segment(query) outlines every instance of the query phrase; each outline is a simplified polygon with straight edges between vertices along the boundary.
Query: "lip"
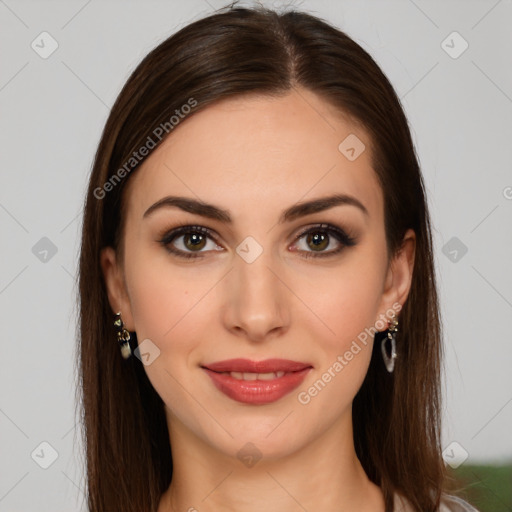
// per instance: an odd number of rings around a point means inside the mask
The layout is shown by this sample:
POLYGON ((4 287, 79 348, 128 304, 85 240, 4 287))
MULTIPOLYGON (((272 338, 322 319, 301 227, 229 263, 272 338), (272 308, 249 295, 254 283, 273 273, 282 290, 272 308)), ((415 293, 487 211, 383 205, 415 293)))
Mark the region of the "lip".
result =
POLYGON ((202 365, 202 368, 212 380, 214 385, 229 398, 242 403, 257 405, 269 404, 280 399, 298 387, 312 368, 312 364, 280 359, 269 359, 261 361, 253 361, 246 359, 233 359, 202 365), (257 373, 285 372, 282 376, 271 379, 244 380, 235 378, 224 372, 257 373))
POLYGON ((203 365, 203 367, 216 372, 237 372, 260 373, 267 373, 280 371, 289 372, 299 371, 312 366, 310 363, 305 363, 282 359, 268 359, 260 361, 254 361, 240 358, 238 359, 232 359, 203 365))

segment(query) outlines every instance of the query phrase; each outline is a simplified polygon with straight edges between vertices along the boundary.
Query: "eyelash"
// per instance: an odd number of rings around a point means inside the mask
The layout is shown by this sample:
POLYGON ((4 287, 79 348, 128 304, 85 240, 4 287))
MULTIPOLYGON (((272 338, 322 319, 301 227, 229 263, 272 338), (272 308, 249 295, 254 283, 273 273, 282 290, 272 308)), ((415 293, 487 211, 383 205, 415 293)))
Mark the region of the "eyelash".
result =
MULTIPOLYGON (((337 249, 326 252, 300 251, 305 253, 302 257, 307 258, 318 258, 334 256, 339 253, 346 247, 350 247, 356 245, 356 239, 350 236, 343 230, 333 225, 324 223, 307 228, 294 238, 294 243, 310 233, 319 233, 326 234, 335 238, 342 246, 337 249)), ((159 243, 169 252, 179 257, 187 259, 204 257, 199 253, 186 252, 175 248, 169 245, 177 238, 187 234, 198 234, 209 237, 216 243, 215 238, 210 230, 202 226, 194 225, 183 225, 167 232, 159 239, 159 243)))

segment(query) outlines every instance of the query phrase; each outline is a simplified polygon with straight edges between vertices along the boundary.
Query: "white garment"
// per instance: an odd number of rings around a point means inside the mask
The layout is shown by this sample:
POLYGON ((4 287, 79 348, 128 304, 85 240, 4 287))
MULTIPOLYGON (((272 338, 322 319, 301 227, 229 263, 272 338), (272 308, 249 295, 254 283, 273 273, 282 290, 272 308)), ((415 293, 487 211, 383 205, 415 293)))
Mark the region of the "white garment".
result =
POLYGON ((439 512, 477 512, 479 511, 470 504, 464 500, 456 496, 444 494, 444 497, 439 508, 439 512))
MULTIPOLYGON (((464 500, 458 497, 444 493, 441 502, 438 512, 479 512, 477 509, 464 500)), ((395 494, 395 503, 394 512, 414 512, 409 502, 403 497, 398 494, 395 494)))

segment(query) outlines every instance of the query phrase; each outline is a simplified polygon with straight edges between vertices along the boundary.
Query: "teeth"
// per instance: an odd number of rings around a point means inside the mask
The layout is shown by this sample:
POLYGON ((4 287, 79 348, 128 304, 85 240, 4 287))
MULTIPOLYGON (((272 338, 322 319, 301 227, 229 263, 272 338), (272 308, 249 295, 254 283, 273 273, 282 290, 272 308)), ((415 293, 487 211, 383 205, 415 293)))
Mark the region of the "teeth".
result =
POLYGON ((279 371, 277 372, 264 373, 236 372, 222 372, 225 374, 229 374, 233 378, 240 380, 252 381, 255 380, 271 380, 277 378, 283 377, 285 373, 284 371, 279 371))
POLYGON ((258 379, 263 380, 270 380, 276 378, 276 373, 272 372, 270 373, 268 373, 258 374, 258 379))

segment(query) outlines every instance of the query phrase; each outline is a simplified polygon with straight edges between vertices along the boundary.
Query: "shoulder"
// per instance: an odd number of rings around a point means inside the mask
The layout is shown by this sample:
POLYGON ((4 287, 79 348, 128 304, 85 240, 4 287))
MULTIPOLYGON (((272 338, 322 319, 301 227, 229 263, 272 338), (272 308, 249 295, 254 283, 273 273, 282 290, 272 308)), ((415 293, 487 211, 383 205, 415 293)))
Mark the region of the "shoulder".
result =
POLYGON ((456 496, 447 494, 443 494, 440 507, 438 512, 477 512, 479 511, 470 504, 461 498, 456 496))
MULTIPOLYGON (((463 499, 456 496, 445 493, 443 493, 440 505, 438 512, 479 512, 477 509, 463 499)), ((413 510, 411 505, 404 497, 397 493, 395 495, 395 501, 394 512, 410 512, 413 510)))

